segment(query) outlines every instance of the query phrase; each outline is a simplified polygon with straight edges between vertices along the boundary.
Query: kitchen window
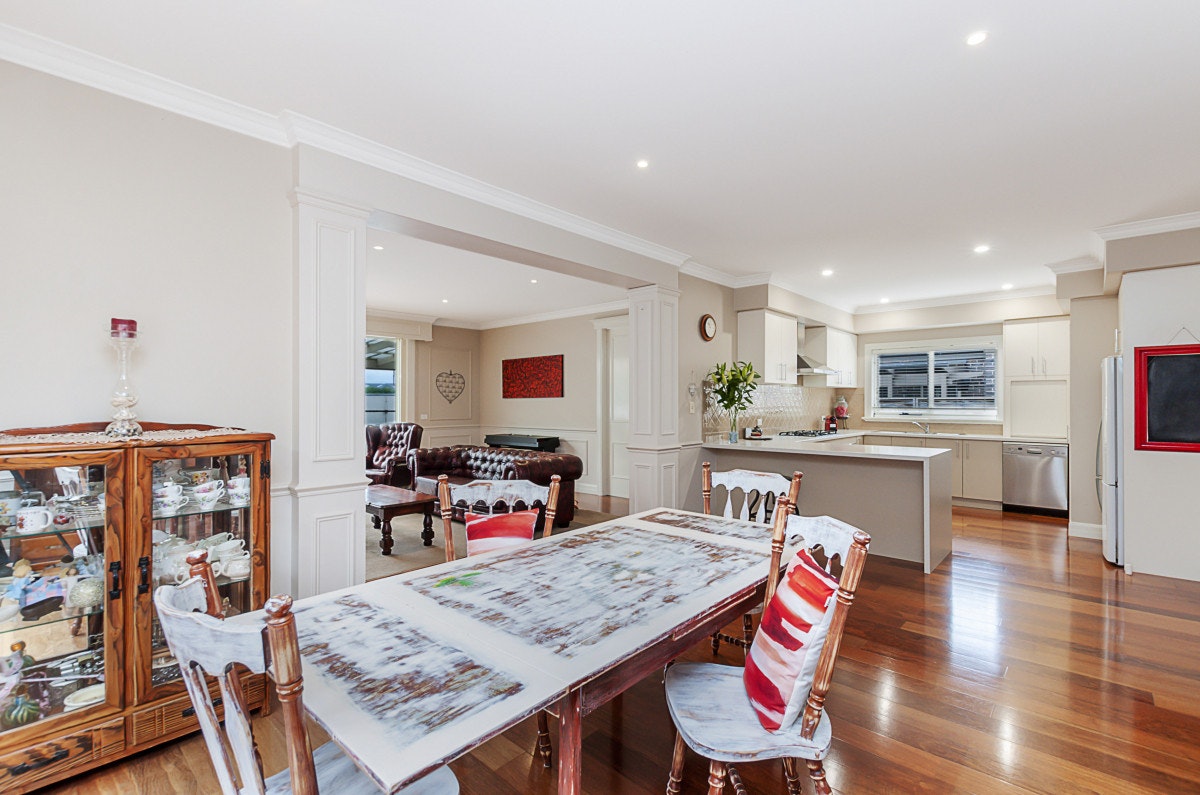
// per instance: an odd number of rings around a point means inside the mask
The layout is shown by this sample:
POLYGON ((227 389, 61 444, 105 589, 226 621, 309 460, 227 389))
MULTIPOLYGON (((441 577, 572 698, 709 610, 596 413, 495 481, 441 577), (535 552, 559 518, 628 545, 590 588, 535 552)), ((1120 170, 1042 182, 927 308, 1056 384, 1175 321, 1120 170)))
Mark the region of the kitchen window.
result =
POLYGON ((866 345, 865 354, 870 366, 869 405, 870 417, 882 419, 907 417, 948 421, 1001 421, 998 366, 999 340, 995 338, 973 338, 969 339, 866 345))

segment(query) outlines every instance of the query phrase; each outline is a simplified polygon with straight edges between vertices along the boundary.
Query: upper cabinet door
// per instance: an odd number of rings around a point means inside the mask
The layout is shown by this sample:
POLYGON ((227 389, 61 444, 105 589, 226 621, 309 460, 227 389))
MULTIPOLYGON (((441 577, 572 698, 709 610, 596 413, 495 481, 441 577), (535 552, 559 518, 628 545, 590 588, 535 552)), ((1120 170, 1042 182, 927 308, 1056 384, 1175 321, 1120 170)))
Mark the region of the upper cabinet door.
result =
POLYGON ((767 310, 746 310, 738 313, 738 337, 737 348, 739 360, 752 362, 762 377, 762 383, 795 384, 797 379, 796 368, 797 344, 797 319, 767 310))
POLYGON ((1048 377, 1055 376, 1067 376, 1070 372, 1070 325, 1069 318, 1045 318, 1038 323, 1039 375, 1048 377))
POLYGON ((1038 347, 1038 320, 1007 321, 1003 328, 1004 360, 1004 374, 1005 378, 1020 377, 1029 377, 1041 374, 1039 359, 1040 355, 1038 347))

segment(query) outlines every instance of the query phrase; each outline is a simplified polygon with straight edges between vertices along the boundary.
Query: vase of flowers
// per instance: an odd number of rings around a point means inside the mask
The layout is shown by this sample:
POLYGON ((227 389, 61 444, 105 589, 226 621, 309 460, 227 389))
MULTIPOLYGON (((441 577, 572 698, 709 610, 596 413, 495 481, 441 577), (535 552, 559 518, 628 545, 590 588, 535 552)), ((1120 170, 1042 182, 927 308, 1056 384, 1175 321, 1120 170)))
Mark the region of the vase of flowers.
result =
POLYGON ((712 395, 717 404, 728 413, 730 422, 729 440, 732 444, 737 442, 737 425, 740 414, 751 406, 753 401, 753 394, 757 387, 755 379, 760 377, 750 362, 734 362, 733 364, 719 363, 706 375, 712 386, 712 395))

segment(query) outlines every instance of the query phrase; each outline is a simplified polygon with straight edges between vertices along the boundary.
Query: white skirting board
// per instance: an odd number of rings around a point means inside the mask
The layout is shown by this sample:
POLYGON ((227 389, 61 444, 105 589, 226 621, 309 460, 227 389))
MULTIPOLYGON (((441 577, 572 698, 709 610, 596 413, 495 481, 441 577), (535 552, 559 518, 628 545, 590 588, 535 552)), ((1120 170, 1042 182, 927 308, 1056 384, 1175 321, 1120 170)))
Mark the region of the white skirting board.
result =
POLYGON ((1101 526, 1098 524, 1070 521, 1068 527, 1068 536, 1075 537, 1101 540, 1101 526))

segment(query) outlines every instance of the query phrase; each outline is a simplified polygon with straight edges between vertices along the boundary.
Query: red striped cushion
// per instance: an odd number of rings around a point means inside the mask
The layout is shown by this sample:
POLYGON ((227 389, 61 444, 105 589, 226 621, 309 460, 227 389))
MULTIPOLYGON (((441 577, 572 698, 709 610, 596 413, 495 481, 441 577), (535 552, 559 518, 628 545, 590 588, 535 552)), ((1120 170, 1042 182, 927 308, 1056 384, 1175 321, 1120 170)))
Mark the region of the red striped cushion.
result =
POLYGON ((467 546, 467 556, 506 547, 523 545, 532 541, 539 512, 536 508, 524 511, 492 515, 480 515, 468 512, 465 514, 467 546))
POLYGON ((770 602, 764 609, 761 622, 746 660, 743 679, 751 704, 764 728, 773 731, 789 728, 803 710, 833 613, 833 598, 838 581, 822 569, 806 550, 801 550, 792 559, 770 602))

